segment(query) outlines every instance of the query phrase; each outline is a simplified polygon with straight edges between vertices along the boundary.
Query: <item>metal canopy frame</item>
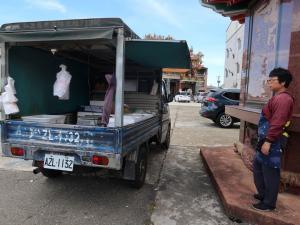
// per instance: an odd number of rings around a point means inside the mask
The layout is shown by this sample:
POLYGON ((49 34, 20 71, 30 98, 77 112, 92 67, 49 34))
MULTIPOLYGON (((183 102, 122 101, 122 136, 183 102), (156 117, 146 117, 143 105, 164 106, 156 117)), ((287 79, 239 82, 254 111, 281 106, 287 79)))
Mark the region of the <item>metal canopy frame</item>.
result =
MULTIPOLYGON (((119 127, 123 126, 124 85, 125 63, 125 57, 129 64, 136 67, 152 69, 162 69, 162 67, 171 67, 175 68, 174 65, 180 65, 176 68, 182 67, 187 68, 190 66, 190 57, 187 45, 185 41, 164 41, 142 40, 120 19, 112 21, 117 23, 112 26, 108 26, 103 28, 90 26, 88 27, 82 26, 79 28, 81 23, 90 23, 99 22, 95 20, 75 20, 77 27, 63 27, 64 24, 72 25, 72 21, 48 21, 28 23, 19 23, 3 25, 0 30, 0 46, 2 50, 2 54, 0 59, 1 71, 1 87, 2 89, 8 75, 8 50, 9 46, 20 46, 18 45, 32 46, 36 45, 38 48, 46 50, 47 46, 55 46, 58 42, 72 41, 81 43, 85 43, 104 40, 111 41, 109 46, 115 55, 115 59, 110 59, 105 62, 110 64, 111 68, 115 68, 116 82, 115 107, 115 127, 119 127), (144 50, 150 47, 152 53, 156 51, 157 54, 151 54, 153 58, 162 53, 172 55, 173 53, 168 53, 170 49, 170 44, 172 50, 179 52, 184 55, 176 58, 175 63, 173 58, 168 61, 152 63, 148 65, 145 60, 150 60, 148 55, 148 59, 140 60, 144 55, 131 58, 125 54, 125 43, 136 44, 142 44, 147 45, 144 50), (59 24, 59 30, 55 30, 47 28, 47 26, 51 27, 56 24, 59 24), (83 38, 76 38, 83 34, 83 38), (36 29, 40 26, 43 28, 36 29), (160 45, 160 48, 155 46, 160 45)), ((131 53, 135 47, 130 48, 131 53)), ((139 51, 144 48, 138 48, 139 51)), ((145 55, 146 52, 141 53, 145 55)), ((78 60, 81 60, 79 56, 78 60)))

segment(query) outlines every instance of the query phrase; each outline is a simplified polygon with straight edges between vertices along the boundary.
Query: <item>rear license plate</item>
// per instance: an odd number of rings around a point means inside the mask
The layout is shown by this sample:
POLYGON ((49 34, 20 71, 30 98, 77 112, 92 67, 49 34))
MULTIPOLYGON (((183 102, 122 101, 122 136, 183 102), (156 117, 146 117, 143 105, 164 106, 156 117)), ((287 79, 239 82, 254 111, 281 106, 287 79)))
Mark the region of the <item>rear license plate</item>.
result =
POLYGON ((72 156, 68 156, 52 154, 45 154, 44 161, 44 168, 49 169, 59 170, 66 171, 73 171, 74 161, 74 157, 72 156))

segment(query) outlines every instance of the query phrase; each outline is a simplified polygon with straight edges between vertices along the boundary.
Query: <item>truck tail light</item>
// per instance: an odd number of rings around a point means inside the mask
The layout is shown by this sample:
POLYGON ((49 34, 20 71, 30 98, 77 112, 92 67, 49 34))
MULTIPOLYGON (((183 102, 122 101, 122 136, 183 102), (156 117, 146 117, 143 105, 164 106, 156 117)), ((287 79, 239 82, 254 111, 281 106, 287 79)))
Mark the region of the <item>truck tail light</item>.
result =
POLYGON ((216 102, 217 100, 217 99, 212 97, 208 97, 207 99, 206 97, 206 101, 211 102, 216 102))
POLYGON ((98 165, 108 165, 109 161, 109 159, 105 156, 101 156, 93 155, 92 159, 92 163, 98 165))
POLYGON ((12 155, 17 156, 24 156, 24 152, 25 153, 24 149, 16 147, 12 147, 11 150, 12 155))

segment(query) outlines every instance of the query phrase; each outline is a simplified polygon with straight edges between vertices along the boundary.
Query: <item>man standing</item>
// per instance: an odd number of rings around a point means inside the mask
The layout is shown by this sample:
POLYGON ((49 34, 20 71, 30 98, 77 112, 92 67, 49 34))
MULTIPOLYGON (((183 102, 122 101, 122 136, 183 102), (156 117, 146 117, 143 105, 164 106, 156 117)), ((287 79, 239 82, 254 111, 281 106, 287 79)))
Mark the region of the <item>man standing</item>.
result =
POLYGON ((258 193, 253 196, 261 202, 252 205, 254 209, 264 211, 270 211, 275 209, 279 189, 280 179, 280 174, 283 134, 285 126, 289 121, 293 112, 294 101, 292 96, 286 91, 292 79, 292 75, 288 70, 281 68, 275 68, 270 72, 268 82, 269 87, 274 93, 274 95, 263 108, 258 125, 258 140, 255 158, 253 164, 253 168, 254 182, 258 193))

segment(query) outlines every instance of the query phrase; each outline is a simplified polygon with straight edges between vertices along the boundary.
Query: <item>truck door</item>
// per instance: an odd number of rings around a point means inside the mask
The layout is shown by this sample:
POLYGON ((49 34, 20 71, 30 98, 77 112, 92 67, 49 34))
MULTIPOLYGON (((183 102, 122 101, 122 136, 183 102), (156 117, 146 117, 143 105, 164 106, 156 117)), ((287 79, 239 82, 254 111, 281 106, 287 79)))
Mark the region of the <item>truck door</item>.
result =
POLYGON ((162 130, 161 143, 163 143, 165 141, 167 133, 169 128, 170 122, 170 114, 168 102, 168 94, 166 88, 165 82, 163 81, 162 80, 161 91, 161 95, 162 113, 162 130))

